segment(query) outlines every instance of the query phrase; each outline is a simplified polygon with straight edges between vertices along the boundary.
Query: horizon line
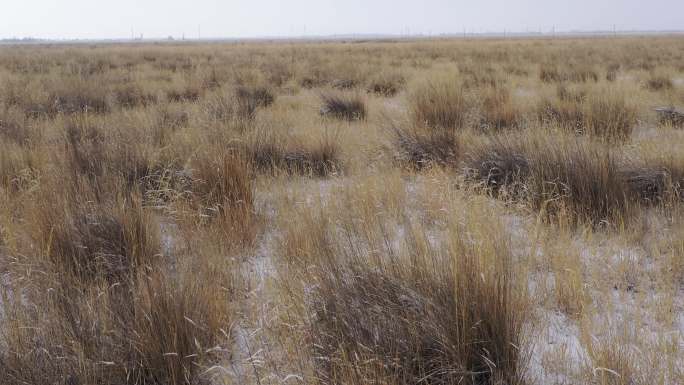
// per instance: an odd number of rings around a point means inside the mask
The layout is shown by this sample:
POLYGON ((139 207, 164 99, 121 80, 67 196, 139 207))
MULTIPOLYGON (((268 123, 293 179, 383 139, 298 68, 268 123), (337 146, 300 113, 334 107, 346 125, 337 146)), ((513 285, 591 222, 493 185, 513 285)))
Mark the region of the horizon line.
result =
POLYGON ((189 37, 172 35, 147 37, 142 34, 138 37, 84 38, 59 37, 55 38, 34 37, 30 36, 0 38, 0 43, 48 43, 91 42, 203 42, 236 41, 292 40, 338 40, 399 39, 404 40, 434 38, 494 37, 505 37, 512 36, 519 37, 588 36, 623 35, 661 35, 684 34, 684 30, 677 29, 669 30, 650 30, 646 29, 608 30, 604 29, 588 30, 577 29, 541 31, 509 31, 505 30, 495 31, 470 32, 466 30, 459 32, 439 33, 435 34, 429 33, 359 33, 292 35, 273 35, 234 37, 225 36, 207 37, 189 37))

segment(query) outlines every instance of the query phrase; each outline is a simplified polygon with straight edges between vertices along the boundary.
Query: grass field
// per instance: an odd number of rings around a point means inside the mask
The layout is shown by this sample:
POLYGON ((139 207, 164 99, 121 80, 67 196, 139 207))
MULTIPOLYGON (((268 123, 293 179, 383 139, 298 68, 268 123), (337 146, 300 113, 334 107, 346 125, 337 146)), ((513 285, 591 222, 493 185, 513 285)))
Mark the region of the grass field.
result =
POLYGON ((243 43, 43 45, 0 46, 0 384, 516 384, 683 384, 684 376, 684 118, 656 113, 655 107, 684 108, 684 39, 680 36, 599 38, 243 43))

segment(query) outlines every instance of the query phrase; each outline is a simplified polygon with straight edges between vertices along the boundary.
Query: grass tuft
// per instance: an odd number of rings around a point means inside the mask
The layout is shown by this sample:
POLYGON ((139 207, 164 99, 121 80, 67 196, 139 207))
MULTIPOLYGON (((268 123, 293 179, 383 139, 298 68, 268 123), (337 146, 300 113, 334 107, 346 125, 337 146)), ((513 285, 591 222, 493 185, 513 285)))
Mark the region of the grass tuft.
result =
POLYGON ((349 121, 362 120, 366 120, 367 111, 365 101, 358 95, 350 95, 329 93, 321 95, 323 105, 320 110, 320 115, 332 117, 337 119, 349 121))
POLYGON ((398 152, 398 158, 402 161, 407 163, 417 169, 429 168, 431 166, 449 166, 454 167, 458 164, 460 157, 460 143, 456 131, 452 129, 429 128, 421 126, 406 125, 392 123, 391 129, 398 152))
POLYGON ((420 85, 409 94, 409 110, 413 123, 417 126, 425 126, 433 128, 452 129, 459 129, 466 125, 469 106, 464 91, 458 82, 453 79, 449 78, 432 80, 420 85))

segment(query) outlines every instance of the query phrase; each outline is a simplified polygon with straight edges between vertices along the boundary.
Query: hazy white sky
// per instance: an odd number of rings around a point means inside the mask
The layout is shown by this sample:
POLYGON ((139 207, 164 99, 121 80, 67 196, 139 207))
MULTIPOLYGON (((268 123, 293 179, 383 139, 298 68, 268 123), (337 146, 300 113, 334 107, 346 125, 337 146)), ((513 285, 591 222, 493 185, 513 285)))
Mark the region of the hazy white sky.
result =
POLYGON ((459 33, 466 29, 473 32, 496 31, 549 31, 554 25, 557 30, 610 30, 614 25, 621 30, 684 30, 684 0, 413 0, 222 0, 120 0, 116 1, 86 0, 0 0, 0 37, 85 38, 125 38, 131 36, 131 29, 147 37, 182 36, 197 37, 200 25, 202 37, 241 37, 323 35, 361 33, 425 33, 459 33))

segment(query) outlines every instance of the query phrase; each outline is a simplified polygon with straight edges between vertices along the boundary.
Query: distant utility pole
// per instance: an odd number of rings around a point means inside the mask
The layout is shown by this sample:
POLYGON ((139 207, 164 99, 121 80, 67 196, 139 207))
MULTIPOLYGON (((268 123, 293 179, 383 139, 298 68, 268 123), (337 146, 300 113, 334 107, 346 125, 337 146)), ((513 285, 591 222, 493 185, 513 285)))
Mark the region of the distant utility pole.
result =
POLYGON ((198 25, 198 40, 201 40, 201 27, 202 26, 198 25))

